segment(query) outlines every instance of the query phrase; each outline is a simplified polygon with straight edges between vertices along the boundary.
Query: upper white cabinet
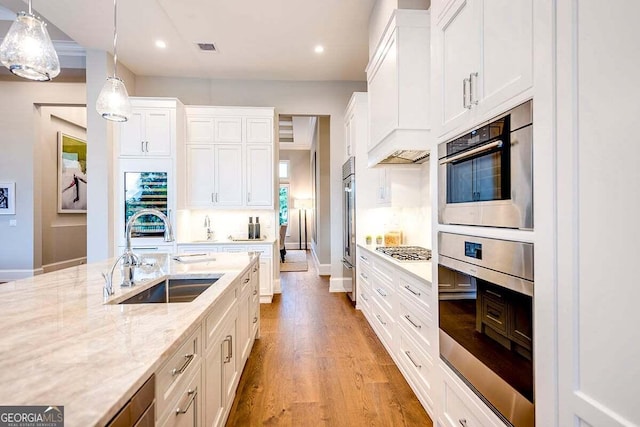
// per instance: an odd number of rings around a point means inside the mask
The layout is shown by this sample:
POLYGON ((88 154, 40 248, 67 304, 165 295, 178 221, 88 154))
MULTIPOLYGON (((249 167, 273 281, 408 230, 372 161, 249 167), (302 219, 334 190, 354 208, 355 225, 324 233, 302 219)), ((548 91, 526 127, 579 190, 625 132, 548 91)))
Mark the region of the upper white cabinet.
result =
POLYGON ((419 10, 395 10, 378 45, 376 51, 367 67, 367 78, 369 98, 369 166, 375 165, 396 150, 424 150, 429 148, 430 122, 430 15, 429 11, 419 10))
POLYGON ((119 155, 126 157, 159 156, 171 156, 175 144, 176 130, 176 101, 132 98, 133 116, 126 122, 119 125, 119 155))
POLYGON ((185 167, 181 177, 185 181, 183 187, 187 192, 184 204, 188 207, 255 208, 272 208, 274 204, 274 192, 273 115, 273 108, 192 107, 187 107, 187 142, 185 150, 185 167))
POLYGON ((533 11, 532 0, 511 1, 507 0, 485 1, 477 0, 438 1, 434 6, 436 23, 432 32, 433 46, 434 95, 437 100, 437 115, 434 125, 439 136, 466 129, 526 100, 531 95, 525 92, 533 86, 533 31, 532 27, 533 11))

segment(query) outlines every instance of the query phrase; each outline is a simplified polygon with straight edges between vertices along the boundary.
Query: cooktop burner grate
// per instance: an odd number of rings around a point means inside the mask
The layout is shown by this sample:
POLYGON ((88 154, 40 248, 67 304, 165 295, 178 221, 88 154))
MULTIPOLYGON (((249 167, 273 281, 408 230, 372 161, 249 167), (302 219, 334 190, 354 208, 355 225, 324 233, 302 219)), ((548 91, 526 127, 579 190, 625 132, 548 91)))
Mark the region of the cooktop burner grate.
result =
POLYGON ((399 261, 427 261, 431 259, 431 250, 422 247, 416 246, 396 246, 394 247, 377 247, 376 250, 399 261))

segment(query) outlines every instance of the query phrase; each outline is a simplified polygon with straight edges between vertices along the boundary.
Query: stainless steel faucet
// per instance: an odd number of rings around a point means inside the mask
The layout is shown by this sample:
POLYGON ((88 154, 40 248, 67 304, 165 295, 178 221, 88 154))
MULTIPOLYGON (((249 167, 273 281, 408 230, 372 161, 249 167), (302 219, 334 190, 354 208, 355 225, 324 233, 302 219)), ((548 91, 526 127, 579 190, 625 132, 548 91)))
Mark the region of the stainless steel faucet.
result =
POLYGON ((213 237, 213 231, 211 230, 211 226, 210 219, 208 215, 205 215, 204 224, 204 226, 206 229, 207 240, 211 240, 213 237))
POLYGON ((164 237, 165 242, 170 242, 174 240, 173 232, 171 224, 167 216, 157 209, 141 209, 131 216, 126 225, 126 249, 124 253, 117 258, 111 270, 109 275, 102 273, 105 280, 104 293, 105 297, 114 294, 113 283, 113 272, 118 263, 122 260, 123 280, 120 287, 129 287, 134 285, 135 268, 140 264, 140 260, 138 256, 133 253, 131 245, 131 236, 134 223, 140 216, 147 215, 152 215, 156 216, 162 220, 165 228, 164 237))

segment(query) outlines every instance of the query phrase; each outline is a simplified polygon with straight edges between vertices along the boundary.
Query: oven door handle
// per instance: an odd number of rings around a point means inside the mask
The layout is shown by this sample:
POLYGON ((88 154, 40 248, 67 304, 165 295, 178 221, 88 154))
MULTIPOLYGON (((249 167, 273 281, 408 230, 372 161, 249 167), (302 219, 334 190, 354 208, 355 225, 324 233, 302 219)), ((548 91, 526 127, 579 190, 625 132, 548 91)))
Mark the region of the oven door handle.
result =
POLYGON ((440 165, 444 165, 450 163, 468 158, 480 153, 496 148, 500 148, 503 144, 503 140, 497 140, 487 144, 459 154, 446 158, 440 162, 440 165))

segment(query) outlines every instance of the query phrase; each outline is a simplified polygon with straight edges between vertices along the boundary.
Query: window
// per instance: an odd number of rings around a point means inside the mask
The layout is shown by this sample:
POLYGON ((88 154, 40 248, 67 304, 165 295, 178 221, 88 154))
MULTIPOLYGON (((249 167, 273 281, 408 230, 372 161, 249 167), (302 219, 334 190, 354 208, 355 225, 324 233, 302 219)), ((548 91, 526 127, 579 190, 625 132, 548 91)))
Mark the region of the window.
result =
POLYGON ((288 180, 290 177, 290 161, 288 160, 281 160, 279 163, 279 178, 282 180, 288 180))
MULTIPOLYGON (((289 184, 280 184, 279 191, 279 225, 289 224, 289 213, 290 199, 289 184)), ((291 234, 288 227, 287 229, 287 236, 291 234)))

